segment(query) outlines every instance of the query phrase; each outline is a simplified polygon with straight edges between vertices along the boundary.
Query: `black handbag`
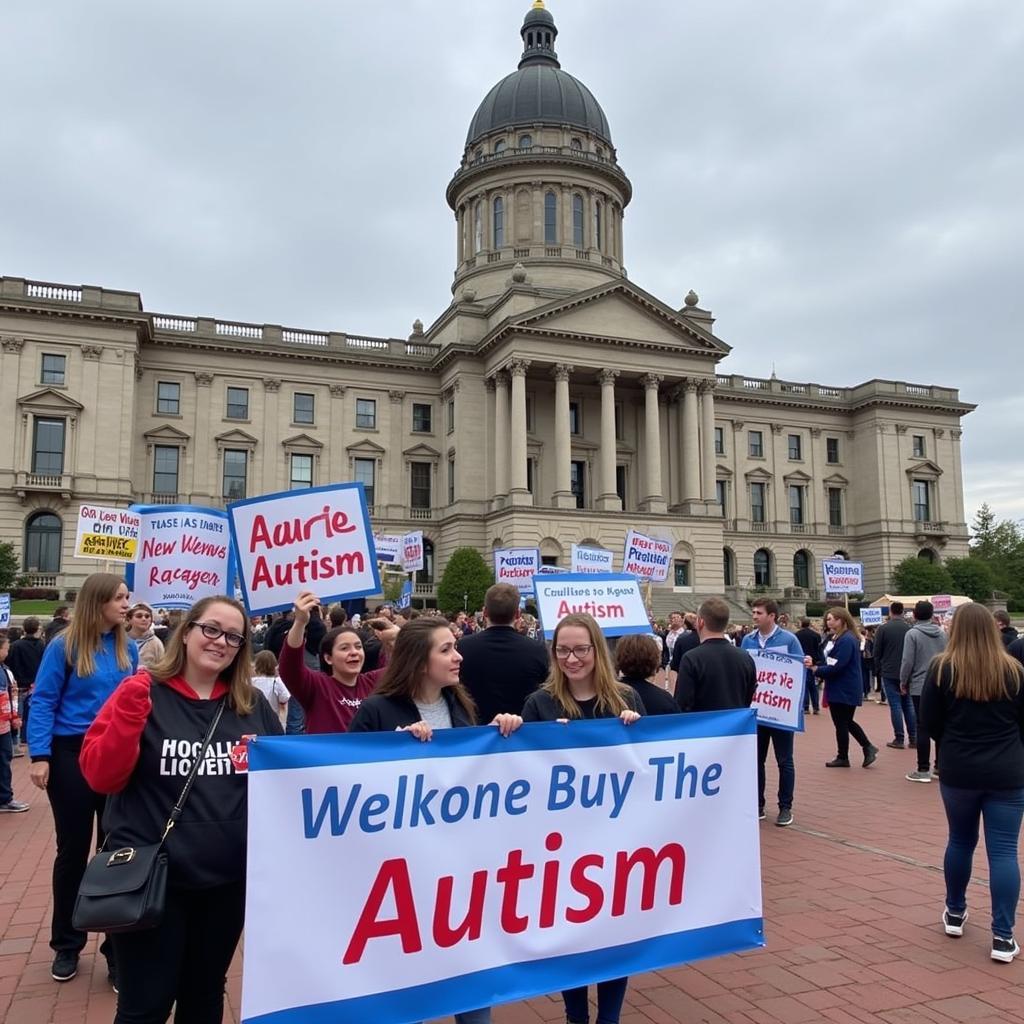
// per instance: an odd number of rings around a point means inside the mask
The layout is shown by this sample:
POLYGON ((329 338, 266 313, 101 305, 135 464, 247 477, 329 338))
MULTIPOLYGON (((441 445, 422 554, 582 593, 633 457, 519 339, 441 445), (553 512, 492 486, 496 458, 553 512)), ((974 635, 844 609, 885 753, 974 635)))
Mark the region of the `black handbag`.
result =
POLYGON ((167 836, 179 818, 222 714, 225 701, 221 699, 182 791, 171 813, 159 842, 150 845, 120 848, 112 851, 101 849, 88 863, 79 890, 72 917, 72 925, 81 931, 111 933, 132 932, 156 927, 162 919, 165 904, 168 868, 167 854, 163 847, 167 836))

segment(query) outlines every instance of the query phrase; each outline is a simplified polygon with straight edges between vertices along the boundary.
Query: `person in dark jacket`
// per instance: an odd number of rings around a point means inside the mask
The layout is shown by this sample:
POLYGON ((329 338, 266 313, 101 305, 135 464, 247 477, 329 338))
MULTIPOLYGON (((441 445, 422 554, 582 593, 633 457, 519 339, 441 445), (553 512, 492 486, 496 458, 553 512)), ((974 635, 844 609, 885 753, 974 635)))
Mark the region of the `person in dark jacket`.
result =
MULTIPOLYGON (((25 619, 23 623, 24 635, 12 643, 7 661, 7 666, 13 674, 18 688, 19 716, 22 723, 20 731, 22 745, 27 737, 27 726, 30 710, 32 692, 45 647, 43 640, 39 637, 40 623, 39 619, 33 616, 25 619)), ((16 747, 13 756, 22 756, 24 750, 16 747)))
POLYGON ((1010 963, 1020 952, 1012 932, 1020 889, 1020 872, 1017 849, 1024 808, 1024 670, 1004 649, 993 617, 980 603, 961 606, 953 617, 947 648, 930 663, 921 697, 920 726, 935 739, 940 765, 940 791, 948 820, 949 834, 944 860, 946 896, 942 920, 947 935, 961 937, 968 915, 966 896, 981 823, 984 827, 992 911, 992 960, 1010 963))
POLYGON ((521 714, 526 698, 543 683, 548 674, 549 660, 546 646, 520 634, 513 624, 520 618, 518 589, 508 584, 495 584, 485 593, 484 612, 488 625, 486 629, 458 640, 458 649, 461 656, 460 678, 475 702, 481 721, 490 721, 499 713, 521 714))
POLYGON ((71 619, 71 612, 69 606, 59 606, 53 611, 51 620, 46 626, 44 630, 44 642, 48 643, 56 636, 69 627, 71 619))
POLYGON ((677 714, 680 710, 674 698, 662 687, 649 680, 661 667, 661 652, 650 635, 634 634, 618 638, 614 653, 615 663, 622 682, 632 687, 638 694, 648 715, 677 714))
POLYGON ((904 605, 897 600, 890 603, 888 619, 876 632, 874 650, 876 666, 882 680, 883 693, 889 706, 894 738, 886 745, 896 749, 904 749, 904 736, 912 747, 916 745, 916 716, 910 693, 902 693, 900 686, 900 669, 906 635, 911 627, 904 617, 904 605))
POLYGON ((682 712, 723 710, 750 707, 756 690, 756 673, 754 663, 750 655, 735 646, 724 634, 731 613, 728 605, 722 598, 709 598, 701 605, 696 622, 701 645, 687 653, 680 663, 675 692, 675 701, 682 712))
POLYGON ((997 624, 1000 636, 1003 643, 1007 648, 1017 639, 1019 635, 1017 631, 1011 624, 1011 620, 1009 614, 1004 610, 1000 609, 992 613, 997 624))
MULTIPOLYGON (((931 602, 924 600, 916 602, 914 609, 914 625, 905 638, 900 670, 901 692, 909 694, 914 706, 915 714, 919 714, 920 698, 932 659, 944 650, 947 642, 946 633, 933 621, 934 610, 931 602)), ((925 729, 917 731, 917 768, 905 776, 909 782, 930 783, 933 777, 930 767, 930 737, 925 729)))
MULTIPOLYGON (((810 656, 815 666, 823 661, 821 652, 822 642, 820 634, 812 628, 809 618, 805 617, 800 620, 800 627, 795 634, 805 657, 810 656)), ((804 713, 813 707, 813 714, 817 716, 820 712, 820 701, 817 682, 813 669, 805 669, 805 686, 804 713)))
POLYGON ((684 618, 685 630, 676 639, 673 645, 669 666, 668 683, 670 689, 674 689, 682 659, 688 652, 697 648, 701 642, 697 625, 697 616, 692 613, 688 613, 684 618))

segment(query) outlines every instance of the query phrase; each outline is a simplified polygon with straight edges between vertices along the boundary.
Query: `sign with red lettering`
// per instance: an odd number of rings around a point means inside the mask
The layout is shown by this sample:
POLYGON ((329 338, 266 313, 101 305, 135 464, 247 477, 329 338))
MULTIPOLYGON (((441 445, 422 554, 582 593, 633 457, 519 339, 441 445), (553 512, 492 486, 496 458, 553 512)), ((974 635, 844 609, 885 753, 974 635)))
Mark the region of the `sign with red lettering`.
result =
POLYGON ((673 548, 671 541, 645 535, 631 529, 626 536, 623 561, 623 572, 631 574, 651 582, 663 582, 668 576, 673 548))
POLYGON ((495 549, 494 554, 495 583, 506 583, 516 587, 521 593, 530 594, 533 589, 533 577, 541 567, 541 558, 539 548, 510 548, 508 549, 495 549))
POLYGON ((533 579, 536 604, 546 640, 552 640, 557 625, 565 616, 575 613, 589 614, 596 620, 604 636, 618 636, 637 633, 649 634, 652 629, 636 577, 631 575, 607 573, 562 573, 557 575, 538 574, 533 579))
POLYGON ((248 874, 242 1008, 243 1024, 308 1024, 309 1020, 384 1023, 424 1020, 763 945, 759 842, 756 808, 756 716, 746 709, 702 714, 646 717, 629 727, 614 719, 527 724, 506 739, 490 728, 438 729, 428 744, 404 732, 308 737, 257 737, 248 748, 248 874), (288 865, 288 899, 280 898, 281 865, 288 865))
POLYGON ((401 563, 403 571, 409 573, 420 571, 424 568, 424 548, 422 531, 413 531, 402 536, 401 563))
POLYGON ((380 582, 376 555, 363 484, 345 483, 260 496, 232 503, 228 508, 243 599, 251 616, 290 608, 298 591, 309 590, 325 602, 380 593, 380 582))
POLYGON ((792 731, 804 731, 803 709, 806 672, 802 659, 784 651, 747 649, 755 664, 757 685, 752 706, 756 711, 759 724, 792 731))

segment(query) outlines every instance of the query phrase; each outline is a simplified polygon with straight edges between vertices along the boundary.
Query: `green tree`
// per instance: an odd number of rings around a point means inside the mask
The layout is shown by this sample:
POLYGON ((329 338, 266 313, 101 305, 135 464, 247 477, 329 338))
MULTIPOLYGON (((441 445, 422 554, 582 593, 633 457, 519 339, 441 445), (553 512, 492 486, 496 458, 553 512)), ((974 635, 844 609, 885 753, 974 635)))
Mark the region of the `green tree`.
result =
POLYGON ((990 599, 996 587, 995 575, 987 561, 980 557, 973 555, 965 558, 951 558, 946 561, 945 567, 953 581, 953 592, 971 597, 974 601, 985 601, 990 599))
POLYGON ((953 593, 953 580, 944 566, 911 555, 896 565, 892 573, 891 587, 894 594, 909 596, 928 596, 936 594, 953 593))
POLYGON ((447 614, 463 609, 470 611, 482 608, 485 592, 494 582, 492 570, 488 567, 477 550, 469 547, 456 549, 449 560, 437 588, 438 607, 447 614))
POLYGON ((23 584, 24 578, 20 568, 18 558, 13 543, 9 542, 0 542, 0 592, 6 592, 13 588, 23 584))

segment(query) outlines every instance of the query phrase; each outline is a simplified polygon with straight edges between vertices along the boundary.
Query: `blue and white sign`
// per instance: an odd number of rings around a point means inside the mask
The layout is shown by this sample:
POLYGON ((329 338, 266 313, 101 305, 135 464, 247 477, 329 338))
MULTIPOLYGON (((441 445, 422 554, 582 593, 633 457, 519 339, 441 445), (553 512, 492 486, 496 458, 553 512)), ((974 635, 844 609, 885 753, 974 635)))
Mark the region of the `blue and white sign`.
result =
POLYGON ((607 549, 571 544, 571 572, 576 573, 608 573, 613 571, 613 553, 607 549))
POLYGON ((623 572, 632 574, 650 582, 662 582, 668 578, 673 548, 672 542, 664 539, 645 535, 631 529, 626 536, 623 558, 623 572))
POLYGON ((615 719, 531 724, 504 739, 491 727, 438 730, 427 744, 404 732, 261 738, 249 744, 248 873, 242 1019, 245 1024, 391 1024, 424 1020, 763 945, 754 713, 745 709, 696 715, 652 716, 627 727, 615 719), (281 898, 281 865, 287 865, 288 897, 281 898))
POLYGON ((594 617, 605 636, 618 636, 637 633, 651 633, 651 625, 640 591, 639 581, 632 575, 607 573, 603 574, 580 573, 557 575, 536 575, 533 580, 536 603, 545 638, 551 640, 558 622, 568 614, 585 613, 594 617))
POLYGON ((11 615, 11 598, 9 593, 0 593, 0 629, 5 629, 9 627, 11 615))
POLYGON ((508 583, 524 593, 528 594, 533 592, 533 576, 541 569, 541 558, 539 548, 510 548, 494 550, 495 583, 508 583))
POLYGON ((752 704, 756 711, 759 724, 789 731, 804 731, 803 709, 806 672, 802 658, 783 651, 767 649, 745 649, 755 663, 757 686, 752 704))
POLYGON ((403 584, 398 604, 398 608, 407 608, 411 606, 412 595, 413 591, 413 585, 412 580, 406 580, 403 584))
POLYGON ((859 616, 862 626, 880 625, 883 620, 882 608, 876 608, 862 607, 859 612, 859 616))
POLYGON ((377 561, 385 564, 400 563, 401 559, 403 540, 402 535, 375 535, 374 539, 377 561))
POLYGON ((844 560, 830 560, 822 559, 822 568, 825 593, 863 593, 863 563, 844 560))

